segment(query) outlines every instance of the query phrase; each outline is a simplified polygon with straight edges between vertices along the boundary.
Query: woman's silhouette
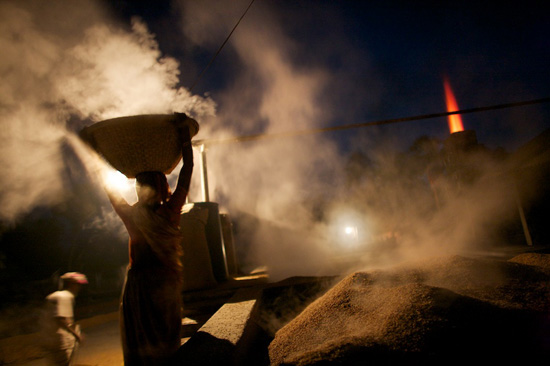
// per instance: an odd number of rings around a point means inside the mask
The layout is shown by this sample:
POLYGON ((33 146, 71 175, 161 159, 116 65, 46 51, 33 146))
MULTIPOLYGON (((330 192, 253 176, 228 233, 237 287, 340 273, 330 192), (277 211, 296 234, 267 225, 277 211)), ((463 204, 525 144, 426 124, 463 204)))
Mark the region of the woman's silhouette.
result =
POLYGON ((185 122, 188 117, 184 114, 176 114, 176 124, 182 147, 183 166, 180 172, 175 190, 171 193, 166 177, 162 172, 144 172, 136 175, 136 190, 139 200, 133 205, 129 205, 124 198, 108 191, 108 195, 115 210, 122 220, 129 234, 129 253, 130 261, 121 301, 121 315, 120 319, 124 361, 125 366, 142 365, 166 365, 180 346, 182 294, 181 234, 179 230, 180 212, 188 194, 193 167, 193 154, 189 129, 185 122))

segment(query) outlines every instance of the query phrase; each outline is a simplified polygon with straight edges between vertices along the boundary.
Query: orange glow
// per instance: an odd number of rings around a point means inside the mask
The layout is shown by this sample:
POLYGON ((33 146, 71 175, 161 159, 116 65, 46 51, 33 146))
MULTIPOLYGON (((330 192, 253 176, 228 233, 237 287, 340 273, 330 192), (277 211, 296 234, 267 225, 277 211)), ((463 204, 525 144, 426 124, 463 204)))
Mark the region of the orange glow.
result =
MULTIPOLYGON (((449 112, 459 111, 458 105, 447 78, 444 78, 444 87, 446 104, 448 113, 449 112)), ((448 121, 450 132, 451 134, 460 131, 464 131, 463 123, 460 114, 454 114, 448 116, 448 121)))

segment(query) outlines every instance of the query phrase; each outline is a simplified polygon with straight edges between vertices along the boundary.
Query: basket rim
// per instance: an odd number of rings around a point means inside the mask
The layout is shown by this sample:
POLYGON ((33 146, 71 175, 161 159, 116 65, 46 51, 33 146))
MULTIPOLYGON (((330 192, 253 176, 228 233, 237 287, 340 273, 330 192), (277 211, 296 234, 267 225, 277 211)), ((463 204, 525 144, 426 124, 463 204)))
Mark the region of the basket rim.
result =
MULTIPOLYGON (((144 120, 161 121, 165 120, 168 121, 172 118, 175 118, 175 114, 142 114, 138 115, 134 115, 111 118, 96 122, 90 125, 83 128, 81 132, 86 134, 92 133, 94 130, 102 128, 103 126, 115 124, 124 124, 134 122, 134 124, 136 120, 144 120)), ((191 131, 191 138, 198 134, 200 128, 198 122, 194 119, 188 116, 184 122, 190 126, 188 127, 193 127, 193 131, 191 131)))
MULTIPOLYGON (((132 165, 126 167, 119 164, 120 160, 112 156, 110 148, 106 150, 100 147, 102 143, 99 141, 106 141, 103 136, 108 137, 110 128, 122 129, 123 132, 126 128, 137 124, 137 130, 144 129, 143 132, 147 131, 149 126, 155 128, 155 126, 166 126, 168 129, 170 125, 176 126, 170 122, 177 116, 174 114, 144 114, 138 115, 118 117, 104 120, 95 123, 82 129, 79 134, 80 139, 93 149, 96 152, 111 166, 125 175, 129 178, 133 178, 138 172, 132 165)), ((189 116, 182 122, 189 127, 191 138, 197 134, 199 129, 198 122, 189 116)), ((181 151, 178 159, 172 162, 169 168, 167 163, 162 170, 164 174, 169 174, 177 165, 181 158, 181 151)))

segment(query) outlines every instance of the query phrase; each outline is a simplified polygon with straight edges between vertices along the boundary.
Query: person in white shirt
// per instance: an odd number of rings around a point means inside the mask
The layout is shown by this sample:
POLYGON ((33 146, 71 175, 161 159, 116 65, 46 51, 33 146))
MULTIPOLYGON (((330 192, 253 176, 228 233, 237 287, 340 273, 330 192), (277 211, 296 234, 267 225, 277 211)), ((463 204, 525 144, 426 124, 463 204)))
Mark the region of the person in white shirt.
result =
POLYGON ((66 366, 70 364, 77 346, 82 340, 82 336, 79 328, 74 321, 74 310, 75 296, 79 293, 81 286, 88 283, 87 279, 85 275, 77 272, 69 272, 60 277, 63 281, 63 290, 53 292, 46 297, 47 305, 47 316, 45 330, 45 346, 48 353, 49 359, 52 365, 66 366))

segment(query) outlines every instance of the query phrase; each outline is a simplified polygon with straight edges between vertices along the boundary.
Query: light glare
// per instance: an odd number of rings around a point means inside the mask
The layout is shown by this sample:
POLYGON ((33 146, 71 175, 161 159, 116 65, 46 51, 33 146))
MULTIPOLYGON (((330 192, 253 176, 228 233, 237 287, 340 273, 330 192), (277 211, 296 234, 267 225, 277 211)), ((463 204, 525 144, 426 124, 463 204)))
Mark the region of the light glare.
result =
POLYGON ((128 190, 130 186, 129 180, 123 174, 118 171, 114 170, 108 170, 105 175, 105 183, 109 189, 119 192, 124 192, 128 190))

